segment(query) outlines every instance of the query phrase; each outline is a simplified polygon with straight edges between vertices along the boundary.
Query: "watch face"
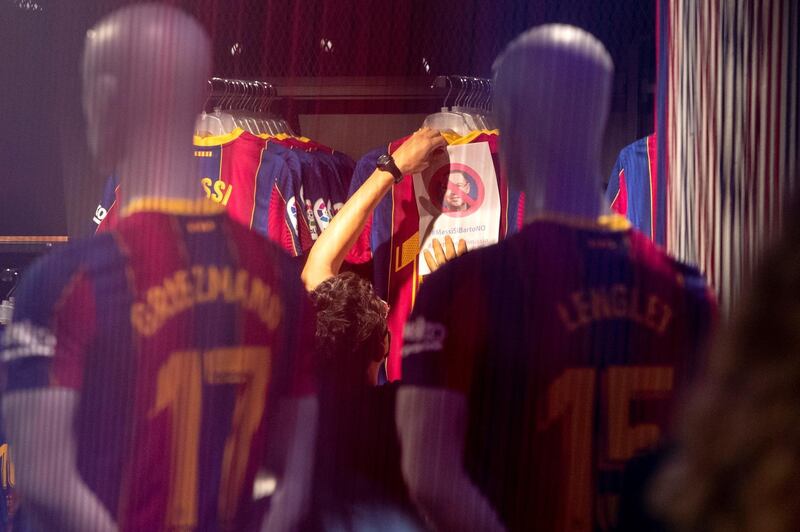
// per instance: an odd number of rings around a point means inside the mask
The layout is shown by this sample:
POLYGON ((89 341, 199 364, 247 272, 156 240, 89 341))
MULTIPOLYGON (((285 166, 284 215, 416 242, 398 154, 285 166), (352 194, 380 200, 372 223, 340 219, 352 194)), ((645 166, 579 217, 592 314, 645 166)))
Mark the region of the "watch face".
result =
POLYGON ((377 164, 379 167, 383 167, 388 164, 392 161, 392 159, 389 155, 385 154, 382 154, 377 160, 377 164))

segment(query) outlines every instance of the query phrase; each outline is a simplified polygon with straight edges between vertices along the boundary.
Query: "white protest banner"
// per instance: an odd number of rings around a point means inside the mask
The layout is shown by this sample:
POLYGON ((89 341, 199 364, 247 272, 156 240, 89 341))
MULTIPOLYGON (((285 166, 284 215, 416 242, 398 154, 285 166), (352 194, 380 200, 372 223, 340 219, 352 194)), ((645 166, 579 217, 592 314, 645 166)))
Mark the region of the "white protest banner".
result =
MULTIPOLYGON (((469 251, 498 243, 501 212, 497 178, 489 146, 485 141, 480 143, 448 146, 446 154, 436 158, 425 172, 412 176, 420 220, 421 256, 426 249, 433 255, 432 242, 435 238, 443 244, 445 236, 450 236, 456 245, 463 238, 469 251)), ((424 260, 419 260, 419 275, 425 275, 431 272, 424 260)))

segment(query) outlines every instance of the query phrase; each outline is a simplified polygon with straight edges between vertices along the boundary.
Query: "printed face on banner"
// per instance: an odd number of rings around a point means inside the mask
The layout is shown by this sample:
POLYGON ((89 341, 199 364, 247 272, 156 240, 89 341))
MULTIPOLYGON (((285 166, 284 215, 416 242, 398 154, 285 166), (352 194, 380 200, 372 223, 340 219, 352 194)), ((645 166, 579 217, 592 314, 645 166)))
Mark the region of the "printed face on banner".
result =
MULTIPOLYGON (((425 250, 432 250, 433 239, 438 239, 443 245, 445 236, 450 236, 456 245, 463 238, 470 250, 490 245, 498 242, 500 223, 500 201, 496 174, 488 142, 472 144, 449 146, 445 155, 434 160, 429 169, 413 176, 415 192, 420 218, 421 253, 425 250)), ((425 261, 419 260, 419 274, 424 275, 430 272, 425 261)))
POLYGON ((484 198, 484 184, 478 172, 466 165, 452 162, 443 164, 431 177, 428 188, 428 195, 433 206, 437 208, 443 214, 453 217, 462 217, 476 212, 482 205, 484 198))

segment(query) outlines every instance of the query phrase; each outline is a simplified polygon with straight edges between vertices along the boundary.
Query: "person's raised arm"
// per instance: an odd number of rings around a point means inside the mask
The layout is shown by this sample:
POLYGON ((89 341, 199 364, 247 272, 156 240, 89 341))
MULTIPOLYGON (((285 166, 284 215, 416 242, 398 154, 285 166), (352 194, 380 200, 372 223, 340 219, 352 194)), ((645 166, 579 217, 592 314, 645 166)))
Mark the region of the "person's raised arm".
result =
MULTIPOLYGON (((390 190, 395 178, 390 172, 376 169, 364 183, 344 205, 312 247, 302 274, 302 279, 307 289, 311 291, 322 282, 338 273, 345 258, 363 230, 370 215, 384 196, 390 190)), ((395 164, 403 175, 418 173, 429 167, 431 155, 437 150, 445 146, 446 142, 438 131, 423 127, 415 133, 392 154, 395 164)))

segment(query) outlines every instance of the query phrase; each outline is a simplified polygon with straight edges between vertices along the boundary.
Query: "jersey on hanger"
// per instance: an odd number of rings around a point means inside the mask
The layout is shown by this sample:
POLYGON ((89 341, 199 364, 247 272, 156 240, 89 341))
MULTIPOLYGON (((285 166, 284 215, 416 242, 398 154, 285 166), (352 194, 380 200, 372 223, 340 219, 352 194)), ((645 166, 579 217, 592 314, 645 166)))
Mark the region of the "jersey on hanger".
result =
POLYGON ((611 174, 606 192, 606 197, 613 211, 624 216, 630 220, 633 226, 659 244, 664 246, 666 231, 666 187, 657 178, 657 143, 655 133, 636 141, 621 150, 611 174))
MULTIPOLYGON (((420 219, 412 176, 406 176, 399 184, 393 185, 391 193, 384 197, 375 210, 351 254, 353 262, 363 262, 371 257, 373 261, 374 286, 377 294, 389 303, 390 311, 388 320, 392 343, 387 364, 387 372, 389 380, 398 380, 401 376, 402 331, 407 318, 411 311, 419 285, 420 219)), ((493 159, 500 199, 500 218, 499 239, 515 232, 521 223, 524 200, 519 192, 510 191, 506 180, 500 171, 497 133, 476 131, 465 137, 447 139, 450 145, 487 142, 493 159)), ((388 150, 377 149, 370 152, 358 162, 349 193, 354 193, 375 170, 377 158, 388 150)), ((393 152, 407 139, 402 139, 391 144, 388 149, 389 154, 393 152)))
MULTIPOLYGON (((227 135, 207 137, 195 137, 193 152, 199 163, 200 185, 208 198, 224 206, 233 219, 278 243, 291 254, 296 256, 308 251, 319 234, 327 225, 346 199, 346 187, 353 169, 353 162, 345 155, 307 139, 287 137, 255 136, 239 128, 227 135)), ((104 223, 101 230, 112 229, 117 220, 115 210, 112 205, 108 210, 108 222, 104 223)), ((112 200, 104 199, 97 212, 112 200)), ((119 197, 119 185, 115 194, 119 197)))
POLYGON ((268 145, 278 146, 290 151, 299 162, 300 172, 300 180, 294 206, 298 211, 299 218, 298 229, 300 244, 303 252, 307 252, 321 233, 326 229, 333 217, 342 206, 347 197, 347 187, 355 165, 349 157, 332 149, 303 137, 289 137, 284 134, 268 138, 268 145))
MULTIPOLYGON (((272 186, 265 177, 267 172, 259 173, 265 141, 238 128, 229 134, 216 136, 203 137, 195 136, 193 140, 193 154, 198 164, 199 184, 207 198, 224 206, 232 218, 266 236, 269 202, 269 195, 261 194, 256 198, 256 192, 272 186)), ((112 176, 107 183, 102 200, 93 219, 99 225, 98 232, 115 228, 117 218, 113 198, 120 194, 117 176, 112 176), (101 225, 98 218, 102 221, 106 216, 109 220, 101 225)))
POLYGON ((558 530, 591 531, 614 529, 623 468, 629 459, 660 442, 680 391, 700 364, 699 353, 716 310, 711 294, 699 272, 672 259, 616 215, 603 225, 566 219, 540 219, 498 245, 473 252, 449 264, 425 281, 405 330, 403 380, 407 384, 451 390, 466 395, 469 407, 465 446, 465 469, 510 530, 558 530))
POLYGON ((47 387, 69 388, 81 393, 75 424, 78 449, 77 463, 81 476, 124 530, 239 530, 252 499, 252 483, 270 439, 267 419, 281 397, 313 393, 310 352, 315 320, 296 266, 279 248, 227 217, 217 206, 201 199, 196 202, 170 202, 166 209, 182 215, 152 210, 134 211, 119 222, 116 230, 53 252, 31 268, 19 289, 14 318, 2 341, 2 361, 8 376, 5 393, 47 387))
MULTIPOLYGON (((294 182, 300 178, 292 176, 292 170, 284 159, 265 149, 265 141, 240 129, 227 135, 208 137, 195 137, 193 153, 198 164, 200 188, 208 198, 224 207, 233 219, 278 243, 292 255, 300 254, 296 233, 296 222, 291 217, 291 212, 286 205, 287 199, 294 196, 294 182)), ((116 206, 119 202, 120 190, 116 177, 111 177, 107 185, 103 200, 95 213, 95 223, 101 213, 106 217, 96 232, 113 229, 117 221, 116 206)))
POLYGON ((304 249, 301 239, 302 230, 300 226, 306 222, 302 216, 302 212, 298 210, 298 200, 302 183, 302 169, 300 159, 294 151, 268 138, 266 152, 270 156, 282 159, 288 172, 281 172, 274 185, 275 189, 271 199, 269 213, 269 228, 281 227, 280 231, 272 230, 273 234, 279 234, 275 239, 294 256, 303 255, 304 249))
MULTIPOLYGON (((207 197, 225 207, 228 213, 233 219, 265 236, 270 236, 269 213, 274 182, 282 172, 289 172, 282 158, 264 154, 266 146, 265 140, 237 128, 229 135, 200 138, 194 137, 194 154, 199 164, 200 184, 207 197)), ((281 231, 279 226, 272 231, 281 231)))

